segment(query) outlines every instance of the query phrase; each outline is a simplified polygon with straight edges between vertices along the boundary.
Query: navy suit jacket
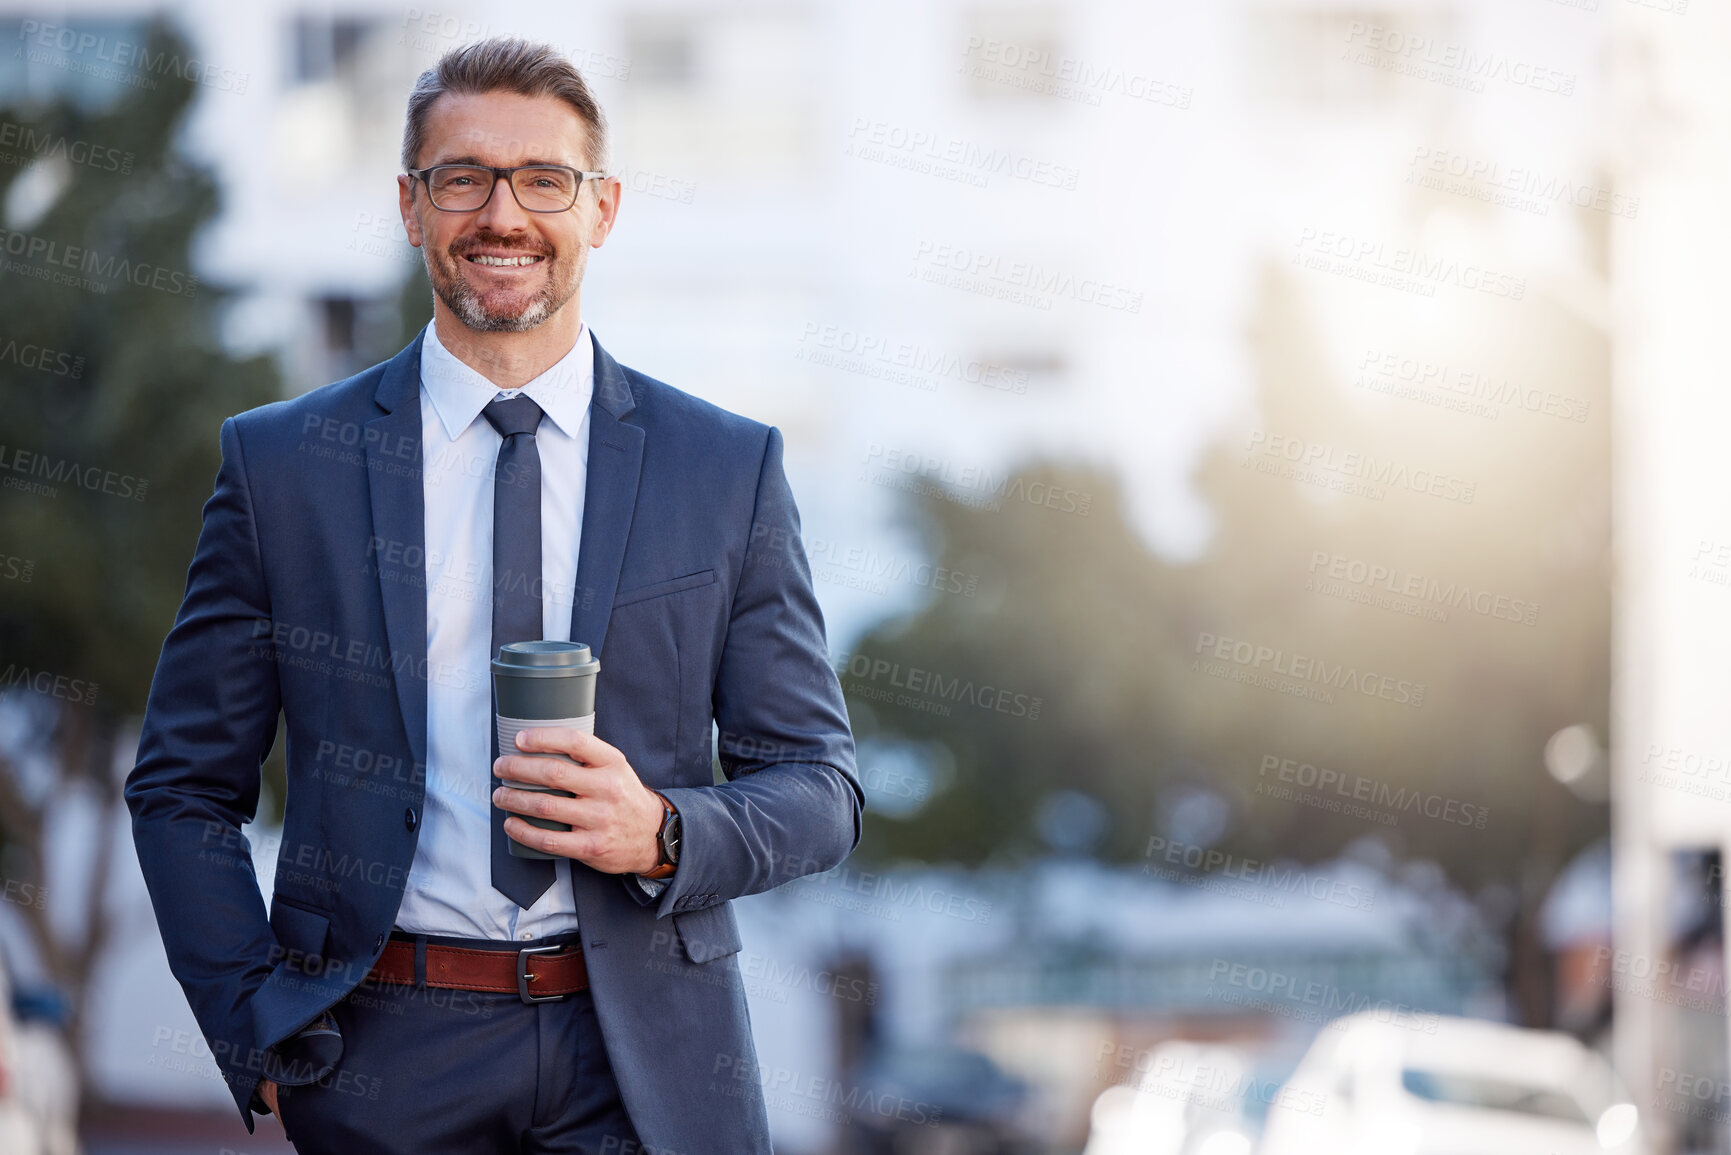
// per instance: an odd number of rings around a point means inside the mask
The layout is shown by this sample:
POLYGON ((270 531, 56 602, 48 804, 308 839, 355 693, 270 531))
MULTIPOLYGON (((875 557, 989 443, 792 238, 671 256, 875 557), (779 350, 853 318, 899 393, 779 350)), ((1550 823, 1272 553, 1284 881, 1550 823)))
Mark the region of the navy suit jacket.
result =
MULTIPOLYGON (((226 419, 221 430, 222 460, 176 620, 161 651, 127 794, 138 855, 173 969, 250 1130, 250 1095, 262 1076, 300 1083, 327 1069, 330 1053, 294 1070, 295 1036, 365 977, 391 931, 415 848, 424 793, 428 678, 486 678, 486 672, 428 668, 420 395, 420 337, 395 357, 346 380, 226 419), (268 916, 241 826, 253 818, 280 711, 287 729, 287 811, 268 916)), ((572 883, 595 1006, 625 1105, 647 1147, 677 1151, 769 1151, 767 1125, 737 960, 741 942, 729 901, 839 864, 858 842, 863 804, 851 733, 804 554, 778 433, 619 365, 596 343, 587 482, 571 633, 600 657, 596 731, 683 815, 679 868, 654 900, 632 882, 573 862, 572 883), (716 750, 726 783, 711 775, 716 750)))

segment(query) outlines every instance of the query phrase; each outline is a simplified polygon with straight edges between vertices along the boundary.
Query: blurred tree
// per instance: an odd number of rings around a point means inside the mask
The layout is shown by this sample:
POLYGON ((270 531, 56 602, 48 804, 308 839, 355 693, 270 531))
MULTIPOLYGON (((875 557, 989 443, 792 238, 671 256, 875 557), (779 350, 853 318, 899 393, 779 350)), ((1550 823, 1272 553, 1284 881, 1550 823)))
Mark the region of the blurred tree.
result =
MULTIPOLYGON (((225 352, 218 334, 226 292, 193 276, 191 250, 196 233, 218 210, 218 193, 209 172, 179 155, 173 142, 198 86, 166 70, 99 107, 68 98, 0 110, 0 121, 17 127, 17 152, 0 169, 0 200, 6 207, 4 265, 0 270, 0 551, 0 690, 0 827, 9 897, 28 884, 17 910, 49 975, 63 985, 70 1005, 69 1042, 88 1077, 84 1032, 92 974, 117 926, 134 926, 139 912, 111 909, 106 892, 115 855, 130 853, 120 789, 132 755, 132 720, 141 714, 163 638, 172 622, 219 458, 217 431, 223 417, 276 398, 278 375, 266 356, 237 359, 225 352)), ((150 31, 148 52, 191 57, 188 45, 161 22, 150 31)))
POLYGON ((1579 721, 1607 733, 1610 629, 1608 347, 1602 329, 1552 298, 1468 301, 1446 339, 1432 345, 1390 322, 1389 348, 1459 370, 1495 369, 1519 386, 1586 402, 1583 422, 1505 402, 1492 419, 1419 400, 1385 395, 1328 363, 1305 295, 1280 266, 1265 275, 1250 337, 1260 406, 1206 460, 1197 480, 1216 517, 1212 545, 1196 564, 1172 564, 1147 551, 1131 528, 1115 481, 1095 471, 1048 463, 1009 480, 999 510, 926 495, 911 512, 940 565, 982 578, 975 595, 936 594, 917 612, 871 631, 849 656, 843 677, 868 783, 876 762, 916 753, 935 783, 928 802, 904 818, 877 816, 867 825, 862 855, 972 862, 1091 847, 1108 860, 1140 861, 1152 835, 1261 860, 1322 861, 1369 834, 1402 859, 1432 859, 1501 919, 1523 1015, 1542 1023, 1549 1006, 1533 919, 1565 858, 1606 831, 1607 808, 1578 802, 1545 774, 1541 751, 1552 732, 1579 721), (1258 434, 1325 448, 1336 462, 1352 451, 1473 482, 1471 503, 1388 485, 1377 499, 1258 471, 1250 447, 1258 434), (1210 674, 1212 636, 1424 685, 1417 707, 1339 688, 1326 703, 1210 674), (1332 595, 1317 591, 1337 558, 1475 593, 1471 600, 1416 617, 1363 601, 1388 589, 1341 580, 1332 595), (1281 777, 1283 761, 1336 771, 1359 798, 1324 789, 1311 797, 1281 777), (1036 483, 1091 496, 1086 516, 1008 495, 1044 495, 1036 483), (1040 700, 1038 717, 998 698, 978 704, 982 686, 1040 700), (1093 839, 1086 809, 1060 790, 1092 796, 1105 828, 1093 839), (1508 620, 1511 599, 1538 605, 1530 624, 1508 620), (1355 799, 1394 821, 1346 812, 1355 799))
POLYGON ((411 269, 399 288, 395 302, 396 327, 394 332, 374 351, 376 360, 383 360, 393 356, 414 339, 433 317, 433 293, 423 262, 411 269))

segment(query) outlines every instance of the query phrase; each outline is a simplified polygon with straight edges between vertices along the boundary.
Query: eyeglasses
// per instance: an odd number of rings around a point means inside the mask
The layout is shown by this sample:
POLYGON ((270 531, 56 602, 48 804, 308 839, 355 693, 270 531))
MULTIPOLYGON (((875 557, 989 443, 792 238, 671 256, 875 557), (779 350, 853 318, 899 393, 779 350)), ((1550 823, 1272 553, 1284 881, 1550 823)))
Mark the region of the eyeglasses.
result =
POLYGON ((499 179, 507 180, 519 205, 528 212, 554 213, 568 210, 573 206, 583 181, 601 179, 609 175, 602 172, 588 172, 561 165, 531 164, 507 168, 464 164, 443 164, 408 172, 426 185, 433 208, 451 212, 477 211, 488 203, 499 179))

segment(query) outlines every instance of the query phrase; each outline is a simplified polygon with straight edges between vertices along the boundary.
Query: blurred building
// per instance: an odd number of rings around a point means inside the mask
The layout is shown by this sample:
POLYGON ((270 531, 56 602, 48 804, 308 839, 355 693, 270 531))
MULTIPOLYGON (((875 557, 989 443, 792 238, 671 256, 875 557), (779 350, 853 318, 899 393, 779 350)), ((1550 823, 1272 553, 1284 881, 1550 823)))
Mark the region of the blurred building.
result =
POLYGON ((1617 615, 1613 737, 1616 947, 1600 963, 1599 980, 1615 998, 1619 1067, 1676 1151, 1731 1151, 1731 1123, 1724 1108, 1731 1078, 1726 996, 1724 855, 1731 837, 1731 669, 1724 657, 1731 634, 1731 511, 1722 474, 1731 400, 1724 387, 1723 318, 1731 304, 1723 269, 1731 253, 1724 208, 1731 191, 1731 101, 1717 49, 1731 34, 1731 19, 1721 6, 1616 6, 1613 66, 1619 185, 1642 200, 1640 217, 1620 222, 1614 234, 1617 432, 1617 615))
MULTIPOLYGON (((587 75, 613 124, 615 166, 627 189, 618 230, 590 265, 583 310, 608 348, 627 363, 721 404, 782 425, 810 540, 896 558, 916 548, 893 514, 917 479, 996 479, 1037 453, 1095 463, 1120 473, 1138 531, 1154 549, 1186 558, 1206 547, 1210 519, 1191 478, 1212 437, 1253 403, 1254 383, 1240 331, 1265 265, 1292 263, 1325 235, 1355 245, 1453 253, 1524 270, 1591 312, 1597 256, 1565 213, 1497 208, 1484 177, 1510 156, 1538 174, 1586 186, 1600 161, 1592 79, 1601 26, 1565 9, 1521 16, 1487 1, 1388 0, 1379 6, 1288 0, 1161 8, 1109 1, 851 5, 831 0, 774 4, 600 2, 565 8, 508 0, 485 6, 186 1, 169 10, 199 49, 208 82, 185 143, 216 167, 227 199, 199 255, 206 277, 244 289, 227 334, 238 347, 276 350, 296 391, 337 379, 397 349, 399 289, 419 260, 402 235, 394 183, 407 87, 445 51, 487 34, 528 34, 562 47, 587 75), (1365 47, 1387 27, 1454 45, 1494 45, 1517 68, 1560 77, 1578 100, 1504 83, 1488 93, 1400 74, 1365 47)), ((48 15, 6 21, 20 49, 0 93, 76 87, 96 99, 122 99, 129 85, 79 71, 101 52, 60 49, 84 36, 135 45, 154 3, 71 0, 48 15)), ((1325 346, 1344 379, 1363 356, 1367 328, 1380 341, 1434 337, 1438 310, 1396 294, 1367 314, 1358 284, 1325 275, 1306 280, 1325 346)), ((842 569, 820 573, 820 595, 841 639, 918 601, 924 591, 842 569)))
MULTIPOLYGON (((783 428, 809 546, 828 556, 917 557, 917 543, 896 519, 908 482, 995 475, 1036 452, 1090 461, 1120 473, 1141 536, 1163 554, 1195 557, 1211 528, 1190 476, 1213 436, 1255 403, 1242 329, 1262 269, 1295 262, 1325 234, 1359 246, 1455 253, 1519 270, 1582 316, 1605 318, 1601 235, 1564 214, 1496 204, 1488 172, 1516 164, 1590 187, 1602 159, 1595 77, 1605 22, 1572 4, 1395 0, 1364 4, 1263 0, 1210 5, 805 0, 433 5, 185 2, 170 10, 201 55, 205 85, 185 145, 216 168, 226 200, 200 252, 200 276, 243 289, 226 334, 237 347, 274 349, 295 392, 339 378, 396 351, 400 288, 420 262, 402 234, 394 183, 408 86, 445 51, 487 34, 527 34, 559 45, 587 75, 610 119, 625 198, 618 231, 590 262, 583 311, 611 353, 653 376, 783 428), (1450 44, 1496 45, 1531 74, 1535 63, 1581 87, 1577 100, 1505 85, 1498 100, 1352 58, 1385 25, 1450 44)), ((1263 1039, 1363 1005, 1488 1013, 1485 959, 1428 951, 1406 922, 1433 909, 1420 901, 1385 918, 1348 920, 1339 904, 1286 909, 1094 872, 1017 877, 998 893, 997 920, 850 912, 827 900, 845 881, 747 903, 748 948, 765 971, 865 954, 886 993, 878 1024, 886 1041, 935 1049, 959 1039, 1052 1096, 1050 1130, 1071 1135, 1120 1056, 1178 1035, 1263 1039), (1322 991, 1328 1008, 1281 994, 1322 991)), ((151 74, 109 68, 115 44, 139 42, 154 3, 69 0, 47 13, 0 22, 0 42, 19 48, 0 75, 0 97, 74 90, 92 101, 122 100, 151 74)), ((217 1104, 224 1094, 194 1067, 197 1043, 157 947, 113 984, 115 1014, 101 1047, 117 1093, 217 1104)), ((1447 346, 1458 301, 1365 300, 1351 279, 1313 273, 1303 289, 1341 389, 1369 345, 1447 346)), ((746 976, 765 1065, 798 1075, 845 1078, 849 1000, 746 976)), ((915 585, 879 582, 841 562, 816 567, 833 649, 927 594, 915 585)), ((1710 442, 1674 467, 1699 517, 1646 559, 1671 560, 1698 537, 1731 543, 1731 527, 1712 507, 1710 442)), ((835 1128, 792 1105, 771 1114, 789 1150, 825 1150, 835 1128)), ((1633 856, 1625 925, 1644 927, 1654 857, 1633 856)), ((1642 374, 1706 390, 1709 347, 1680 375, 1654 350, 1642 374)), ((1653 741, 1711 752, 1731 745, 1656 724, 1653 741)), ((924 877, 924 893, 940 892, 993 902, 967 879, 924 877)), ((1663 301, 1673 266, 1656 264, 1634 299, 1663 301)), ((1724 700, 1717 674, 1689 685, 1702 710, 1724 700)), ((1685 801, 1692 846, 1720 837, 1685 801)), ((144 899, 130 860, 118 900, 144 899)), ((1687 295, 1670 317, 1694 317, 1702 299, 1687 295)), ((1677 261, 1695 234, 1666 234, 1677 261)), ((1680 41, 1694 25, 1675 20, 1659 32, 1680 41)), ((1696 602, 1731 595, 1696 583, 1696 602)))

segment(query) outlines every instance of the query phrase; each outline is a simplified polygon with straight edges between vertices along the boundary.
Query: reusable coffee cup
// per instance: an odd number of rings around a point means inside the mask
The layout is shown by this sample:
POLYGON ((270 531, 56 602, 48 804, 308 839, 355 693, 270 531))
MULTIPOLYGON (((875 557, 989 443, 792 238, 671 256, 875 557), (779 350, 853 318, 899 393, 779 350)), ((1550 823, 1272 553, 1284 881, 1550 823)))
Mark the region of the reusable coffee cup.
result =
MULTIPOLYGON (((588 733, 594 733, 595 695, 600 664, 585 644, 550 640, 538 640, 504 644, 491 664, 499 753, 568 760, 563 754, 539 752, 527 753, 516 749, 515 736, 524 729, 539 727, 573 727, 588 733)), ((541 859, 558 857, 509 839, 508 851, 512 856, 541 859)), ((573 793, 541 785, 501 779, 505 785, 521 790, 547 792, 573 798, 573 793)), ((569 831, 570 825, 552 820, 518 815, 523 820, 546 830, 569 831)))

